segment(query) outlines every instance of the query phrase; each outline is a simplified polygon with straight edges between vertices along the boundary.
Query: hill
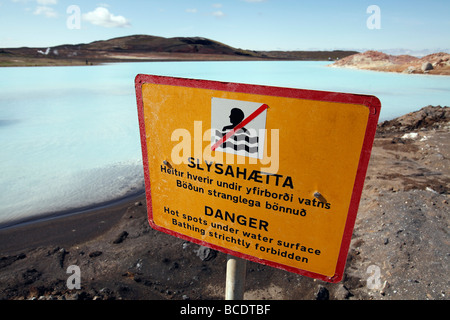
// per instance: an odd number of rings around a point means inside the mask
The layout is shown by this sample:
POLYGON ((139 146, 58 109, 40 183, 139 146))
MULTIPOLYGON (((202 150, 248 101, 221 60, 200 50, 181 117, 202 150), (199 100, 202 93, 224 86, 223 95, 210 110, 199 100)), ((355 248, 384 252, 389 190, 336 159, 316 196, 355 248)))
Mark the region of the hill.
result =
POLYGON ((86 44, 68 44, 45 48, 31 48, 27 47, 17 48, 6 48, 0 49, 0 66, 66 65, 77 65, 96 64, 108 62, 141 61, 218 60, 326 60, 340 58, 356 53, 352 51, 256 51, 235 48, 217 41, 201 37, 177 37, 169 38, 147 35, 133 35, 106 40, 96 41, 86 44))

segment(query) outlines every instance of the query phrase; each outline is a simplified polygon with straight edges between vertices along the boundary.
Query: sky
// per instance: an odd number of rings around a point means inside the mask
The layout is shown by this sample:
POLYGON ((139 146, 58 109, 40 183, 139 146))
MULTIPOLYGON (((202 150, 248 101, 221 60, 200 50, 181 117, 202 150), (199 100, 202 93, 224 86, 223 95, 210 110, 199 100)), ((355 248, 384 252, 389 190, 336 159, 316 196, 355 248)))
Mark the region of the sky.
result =
POLYGON ((145 34, 165 37, 194 36, 209 38, 238 48, 254 50, 323 50, 350 49, 359 51, 374 50, 408 53, 402 51, 423 52, 450 51, 450 0, 429 0, 425 1, 409 0, 213 0, 15 0, 0 0, 0 48, 17 47, 46 47, 64 44, 88 43, 94 41, 136 34, 145 34))

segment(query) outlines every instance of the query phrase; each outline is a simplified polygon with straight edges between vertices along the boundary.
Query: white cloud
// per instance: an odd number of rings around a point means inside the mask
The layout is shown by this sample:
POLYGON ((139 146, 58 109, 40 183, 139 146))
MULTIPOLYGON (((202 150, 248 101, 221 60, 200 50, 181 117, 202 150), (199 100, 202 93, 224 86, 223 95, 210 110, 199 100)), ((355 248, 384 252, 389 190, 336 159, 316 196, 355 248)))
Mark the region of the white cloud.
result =
POLYGON ((191 8, 184 10, 188 13, 196 13, 199 11, 195 8, 191 8))
POLYGON ((211 7, 217 8, 221 8, 223 5, 220 3, 216 3, 211 5, 213 6, 211 7))
POLYGON ((43 15, 49 18, 57 17, 58 15, 56 11, 53 8, 45 6, 37 6, 33 14, 38 15, 43 15))
POLYGON ((129 27, 130 25, 129 20, 122 16, 117 16, 109 12, 108 8, 102 7, 97 7, 95 10, 82 15, 83 20, 87 21, 95 25, 101 26, 109 28, 118 27, 129 27))
POLYGON ((264 2, 267 0, 244 0, 245 2, 254 3, 260 2, 264 2))
MULTIPOLYGON (((53 18, 58 16, 58 14, 55 9, 49 6, 58 4, 58 0, 12 0, 12 2, 26 4, 30 2, 35 2, 37 5, 34 10, 33 13, 35 15, 42 15, 48 18, 53 18)), ((28 7, 24 10, 26 11, 30 11, 33 9, 29 7, 28 7)))
POLYGON ((225 16, 225 13, 219 10, 217 11, 212 12, 212 15, 216 17, 220 18, 225 16))
POLYGON ((35 2, 40 5, 48 5, 57 4, 58 2, 58 0, 12 0, 12 2, 18 3, 22 3, 35 2))
POLYGON ((37 0, 36 2, 41 5, 45 5, 44 6, 48 5, 52 5, 57 4, 58 0, 37 0))

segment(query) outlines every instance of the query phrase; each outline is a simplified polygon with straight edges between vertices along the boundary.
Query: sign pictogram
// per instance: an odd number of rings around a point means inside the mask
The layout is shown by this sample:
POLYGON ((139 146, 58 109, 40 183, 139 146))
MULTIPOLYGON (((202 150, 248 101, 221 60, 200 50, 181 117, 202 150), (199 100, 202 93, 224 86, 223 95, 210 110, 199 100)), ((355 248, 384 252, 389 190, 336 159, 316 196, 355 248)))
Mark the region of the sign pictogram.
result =
POLYGON ((211 149, 223 152, 262 159, 264 150, 265 132, 266 110, 269 107, 265 104, 243 101, 239 101, 227 99, 213 98, 211 105, 211 125, 213 129, 211 139, 212 145, 211 149), (220 129, 223 124, 225 125, 220 129))

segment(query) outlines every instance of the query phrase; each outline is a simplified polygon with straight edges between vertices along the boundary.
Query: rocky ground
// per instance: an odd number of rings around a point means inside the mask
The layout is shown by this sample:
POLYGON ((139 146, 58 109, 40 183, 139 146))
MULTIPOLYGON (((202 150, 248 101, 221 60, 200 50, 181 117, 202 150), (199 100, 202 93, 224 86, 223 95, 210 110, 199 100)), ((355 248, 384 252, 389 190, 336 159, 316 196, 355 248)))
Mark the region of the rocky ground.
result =
MULTIPOLYGON (((380 124, 372 153, 343 281, 337 284, 330 284, 252 262, 247 263, 245 299, 280 299, 333 300, 337 299, 380 300, 415 299, 447 300, 449 296, 449 235, 450 135, 450 108, 426 107, 420 111, 380 124)), ((68 245, 58 241, 54 243, 0 251, 0 299, 82 300, 87 299, 174 299, 179 300, 224 299, 226 255, 173 237, 151 229, 147 223, 145 199, 141 198, 125 206, 118 221, 91 239, 68 245), (81 288, 69 290, 66 281, 73 274, 66 271, 70 265, 80 266, 81 288)), ((98 220, 99 226, 106 221, 98 220)))
POLYGON ((367 70, 389 72, 394 72, 412 74, 423 74, 446 75, 450 75, 450 54, 442 52, 432 54, 419 58, 408 55, 390 55, 376 51, 367 51, 362 53, 358 53, 341 59, 328 66, 333 67, 338 67, 353 68, 367 70))

